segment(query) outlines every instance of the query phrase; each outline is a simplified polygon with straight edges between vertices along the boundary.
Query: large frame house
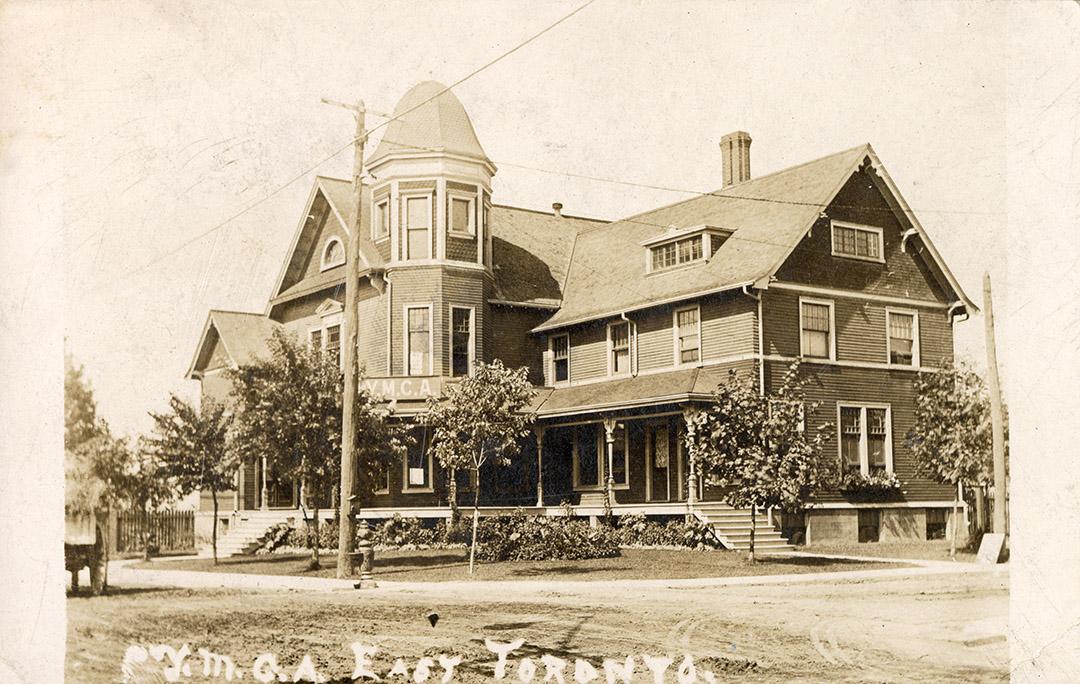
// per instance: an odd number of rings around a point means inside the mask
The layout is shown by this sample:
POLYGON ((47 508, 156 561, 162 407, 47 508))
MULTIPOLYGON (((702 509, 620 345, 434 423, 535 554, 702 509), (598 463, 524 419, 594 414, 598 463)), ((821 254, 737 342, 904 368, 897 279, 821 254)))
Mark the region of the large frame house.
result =
MULTIPOLYGON (((750 135, 740 131, 722 138, 723 187, 715 192, 610 222, 545 212, 496 204, 491 185, 497 168, 484 152, 461 101, 437 83, 425 81, 404 95, 381 143, 368 159, 360 247, 358 357, 370 387, 395 405, 395 415, 406 421, 446 382, 469 373, 479 359, 526 367, 536 388, 536 431, 516 465, 485 473, 485 512, 518 507, 553 515, 566 500, 587 516, 601 512, 608 473, 614 480, 614 511, 659 515, 695 514, 714 523, 723 541, 737 548, 744 540, 749 515, 720 503, 721 492, 698 483, 696 501, 689 501, 692 467, 682 446, 684 415, 706 400, 731 369, 751 375, 764 393, 775 387, 793 360, 801 359, 809 399, 822 403, 807 423, 834 425, 827 448, 846 471, 895 473, 902 483, 903 497, 891 503, 856 503, 835 492, 818 492, 811 511, 783 519, 784 532, 796 530, 813 539, 929 538, 943 533, 956 491, 919 476, 904 437, 912 423, 914 374, 947 362, 953 354, 953 325, 975 310, 868 143, 755 179, 750 176, 750 135)), ((223 398, 229 389, 220 372, 264 353, 270 332, 280 327, 326 349, 338 350, 343 338, 344 246, 354 222, 351 182, 321 177, 314 182, 278 281, 264 313, 210 311, 187 377, 201 380, 203 395, 223 398)), ((418 427, 416 444, 371 500, 362 502, 364 516, 448 516, 446 477, 430 454, 428 436, 418 427)), ((252 535, 274 521, 298 515, 299 487, 274 476, 273 463, 251 462, 239 469, 229 522, 252 535)), ((762 542, 782 545, 780 517, 762 514, 777 531, 762 542)))

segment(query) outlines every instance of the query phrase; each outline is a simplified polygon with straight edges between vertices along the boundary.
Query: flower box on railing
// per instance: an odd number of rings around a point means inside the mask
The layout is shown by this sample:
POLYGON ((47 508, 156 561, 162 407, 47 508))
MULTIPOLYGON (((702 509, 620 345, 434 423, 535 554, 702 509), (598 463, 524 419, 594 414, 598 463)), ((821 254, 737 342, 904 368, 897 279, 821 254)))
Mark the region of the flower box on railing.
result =
POLYGON ((849 473, 842 478, 840 490, 846 499, 858 502, 880 502, 893 501, 898 499, 902 496, 901 483, 894 473, 882 473, 865 475, 861 473, 849 473))

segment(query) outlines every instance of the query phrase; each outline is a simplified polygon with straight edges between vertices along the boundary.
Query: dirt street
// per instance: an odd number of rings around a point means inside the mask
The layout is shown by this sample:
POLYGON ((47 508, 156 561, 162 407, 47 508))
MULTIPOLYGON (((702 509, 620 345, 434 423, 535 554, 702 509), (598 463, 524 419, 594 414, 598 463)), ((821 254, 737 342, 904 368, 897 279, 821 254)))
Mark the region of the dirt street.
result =
MULTIPOLYGON (((414 591, 259 592, 226 590, 129 590, 113 597, 68 599, 68 682, 115 682, 128 645, 190 645, 190 676, 180 681, 225 681, 224 674, 204 678, 199 648, 230 656, 243 672, 243 681, 257 681, 251 668, 259 654, 274 653, 281 669, 291 676, 308 653, 316 670, 331 681, 348 682, 354 666, 353 641, 378 647, 371 669, 385 678, 400 655, 412 678, 419 657, 432 657, 431 682, 439 681, 438 655, 463 657, 454 674, 454 681, 492 681, 496 655, 484 646, 484 638, 505 642, 524 638, 525 644, 509 656, 506 681, 517 681, 522 658, 531 657, 537 683, 544 678, 543 654, 566 660, 566 682, 573 682, 575 658, 590 661, 604 682, 603 660, 635 655, 635 681, 654 681, 640 654, 673 657, 666 681, 674 681, 684 654, 692 655, 701 682, 709 670, 717 681, 768 681, 821 682, 998 681, 1007 679, 1007 646, 1004 636, 1008 607, 1008 574, 995 572, 765 586, 734 586, 703 588, 627 589, 616 583, 596 583, 566 592, 514 584, 514 593, 493 591, 490 585, 439 587, 414 591), (440 616, 434 628, 426 617, 432 610, 440 616)), ((162 681, 163 664, 150 659, 134 669, 138 681, 162 681)))

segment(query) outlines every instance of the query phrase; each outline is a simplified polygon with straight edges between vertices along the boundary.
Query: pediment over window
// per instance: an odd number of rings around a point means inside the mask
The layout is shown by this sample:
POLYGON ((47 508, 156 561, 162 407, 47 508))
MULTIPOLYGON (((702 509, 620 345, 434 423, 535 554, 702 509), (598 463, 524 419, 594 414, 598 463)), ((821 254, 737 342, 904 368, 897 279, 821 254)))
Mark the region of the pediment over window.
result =
POLYGON ((327 298, 316 310, 316 314, 320 316, 325 316, 342 312, 343 310, 343 304, 336 300, 327 298))

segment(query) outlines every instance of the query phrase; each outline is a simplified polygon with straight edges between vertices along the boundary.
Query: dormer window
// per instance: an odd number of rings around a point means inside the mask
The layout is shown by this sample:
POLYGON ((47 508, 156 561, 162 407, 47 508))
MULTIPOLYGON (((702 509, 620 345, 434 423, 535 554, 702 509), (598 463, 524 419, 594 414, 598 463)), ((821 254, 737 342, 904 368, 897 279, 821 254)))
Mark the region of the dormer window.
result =
POLYGON ((832 225, 832 255, 837 256, 884 263, 882 251, 883 230, 877 227, 838 221, 833 220, 832 225))
POLYGON ((345 264, 345 251, 341 240, 336 237, 331 237, 327 242, 324 248, 321 259, 320 270, 326 270, 330 268, 345 264))
POLYGON ((691 264, 709 259, 730 232, 707 226, 697 226, 686 229, 671 229, 665 234, 648 240, 642 243, 648 249, 646 261, 647 272, 655 272, 691 264))

